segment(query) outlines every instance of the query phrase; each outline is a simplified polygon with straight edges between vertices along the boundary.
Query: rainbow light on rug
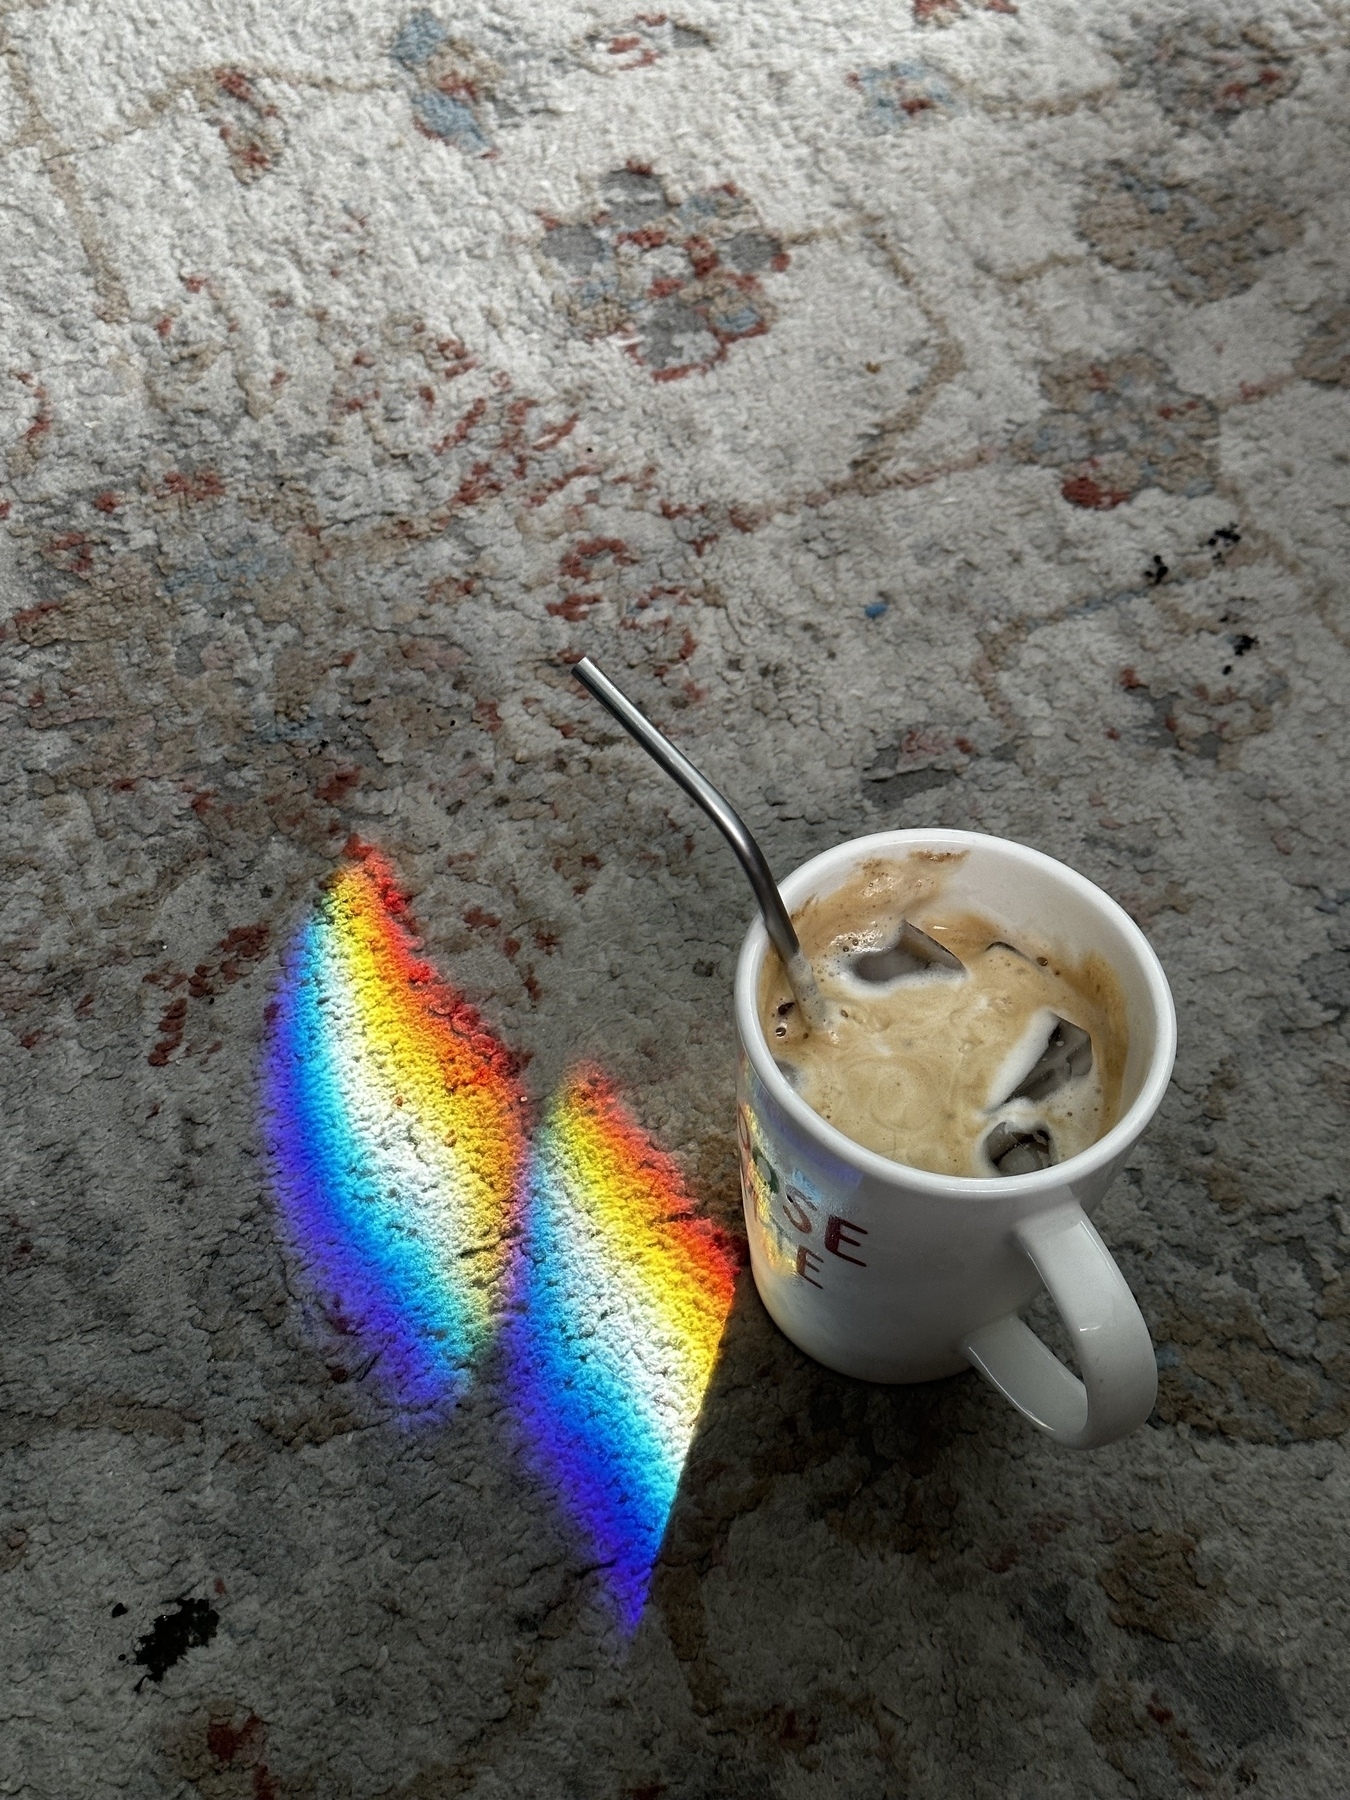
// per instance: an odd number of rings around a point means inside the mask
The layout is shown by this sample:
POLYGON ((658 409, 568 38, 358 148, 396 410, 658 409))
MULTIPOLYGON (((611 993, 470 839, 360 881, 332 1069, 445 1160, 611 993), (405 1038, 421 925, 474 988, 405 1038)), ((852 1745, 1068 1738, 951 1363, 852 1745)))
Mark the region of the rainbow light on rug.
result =
POLYGON ((405 903, 384 860, 368 850, 340 869, 292 946, 274 1006, 264 1068, 265 1119, 283 1213, 326 1307, 379 1351, 379 1372, 401 1406, 419 1410, 455 1399, 489 1340, 502 1296, 508 1230, 524 1160, 522 1101, 512 1059, 466 1004, 418 957, 405 903))
POLYGON ((712 1226, 694 1217, 679 1169, 628 1117, 603 1077, 587 1071, 572 1077, 554 1098, 536 1138, 525 1209, 525 1234, 515 1312, 507 1340, 513 1388, 531 1462, 552 1486, 602 1564, 619 1623, 630 1632, 638 1622, 733 1297, 735 1261, 712 1226))

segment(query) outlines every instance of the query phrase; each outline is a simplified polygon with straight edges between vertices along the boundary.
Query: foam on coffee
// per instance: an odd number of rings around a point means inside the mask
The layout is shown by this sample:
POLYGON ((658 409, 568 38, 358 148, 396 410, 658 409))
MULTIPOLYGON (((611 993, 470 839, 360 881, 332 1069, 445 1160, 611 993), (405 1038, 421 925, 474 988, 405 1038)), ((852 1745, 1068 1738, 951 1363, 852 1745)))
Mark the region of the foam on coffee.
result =
POLYGON ((839 888, 804 905, 792 918, 834 1019, 831 1031, 807 1031, 776 953, 766 959, 759 993, 761 1025, 781 1069, 807 1104, 855 1141, 897 1162, 948 1175, 979 1177, 1020 1173, 1074 1156, 1110 1129, 1118 1117, 1127 1042, 1123 993, 1113 969, 1096 953, 1077 960, 1026 932, 1009 933, 986 916, 944 904, 944 887, 963 854, 916 851, 900 860, 868 860, 839 888))

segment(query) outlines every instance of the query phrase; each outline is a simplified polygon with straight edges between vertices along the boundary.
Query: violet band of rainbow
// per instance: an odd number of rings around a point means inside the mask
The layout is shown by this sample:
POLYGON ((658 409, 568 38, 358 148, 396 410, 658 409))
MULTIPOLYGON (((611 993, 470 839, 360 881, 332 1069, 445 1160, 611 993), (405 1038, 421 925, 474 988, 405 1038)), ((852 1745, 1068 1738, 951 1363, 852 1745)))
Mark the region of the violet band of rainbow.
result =
POLYGON ((525 1208, 524 1243, 516 1310, 508 1340, 512 1385, 530 1459, 550 1483, 599 1562, 620 1624, 630 1631, 638 1621, 717 1356, 734 1289, 734 1263, 708 1224, 693 1217, 678 1168, 630 1121, 601 1077, 577 1075, 556 1096, 536 1137, 525 1208))
POLYGON ((416 953, 396 889, 383 863, 369 857, 340 871, 292 946, 275 1006, 263 1075, 268 1136, 286 1220, 325 1302, 380 1351, 383 1377, 400 1403, 416 1409, 455 1397, 491 1336, 500 1301, 508 1232, 523 1156, 521 1101, 509 1056, 416 953))

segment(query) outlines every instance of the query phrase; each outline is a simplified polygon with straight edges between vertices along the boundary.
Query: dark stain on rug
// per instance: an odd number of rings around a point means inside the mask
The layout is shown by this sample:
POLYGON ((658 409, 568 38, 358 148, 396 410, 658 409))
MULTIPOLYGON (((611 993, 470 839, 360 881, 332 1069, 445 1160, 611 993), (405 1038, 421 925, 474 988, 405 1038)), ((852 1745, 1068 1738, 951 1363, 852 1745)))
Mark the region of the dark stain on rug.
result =
POLYGON ((175 1610, 158 1615, 154 1620, 150 1631, 139 1639, 133 1660, 147 1671, 138 1684, 138 1689, 147 1679, 157 1684, 161 1682, 166 1672, 183 1658, 189 1650, 208 1645, 215 1636, 220 1617, 207 1599, 180 1597, 175 1604, 175 1610))

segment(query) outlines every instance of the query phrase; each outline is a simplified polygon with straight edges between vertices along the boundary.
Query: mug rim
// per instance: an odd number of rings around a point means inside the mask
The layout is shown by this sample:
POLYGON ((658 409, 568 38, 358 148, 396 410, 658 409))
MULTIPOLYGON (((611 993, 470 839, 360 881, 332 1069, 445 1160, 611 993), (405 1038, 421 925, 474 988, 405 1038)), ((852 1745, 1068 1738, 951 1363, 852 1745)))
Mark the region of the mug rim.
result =
POLYGON ((901 1163, 859 1144, 808 1106, 778 1070, 758 1017, 758 979, 770 943, 761 917, 754 918, 742 943, 735 974, 734 1001, 738 1037, 760 1081, 777 1105, 835 1156, 868 1175, 947 1199, 1034 1198, 1096 1174, 1135 1142, 1156 1111, 1170 1081, 1176 1053, 1176 1009, 1162 964, 1140 928, 1111 896, 1073 868, 1037 849, 994 834, 943 828, 902 828, 844 840, 796 867, 780 885, 790 910, 798 891, 839 862, 855 863, 869 852, 902 847, 946 849, 993 845, 1039 867, 1110 916, 1134 949, 1154 1009, 1156 1037, 1148 1069, 1135 1100, 1109 1132, 1082 1151, 1046 1169, 1013 1176, 974 1177, 946 1175, 901 1163))

